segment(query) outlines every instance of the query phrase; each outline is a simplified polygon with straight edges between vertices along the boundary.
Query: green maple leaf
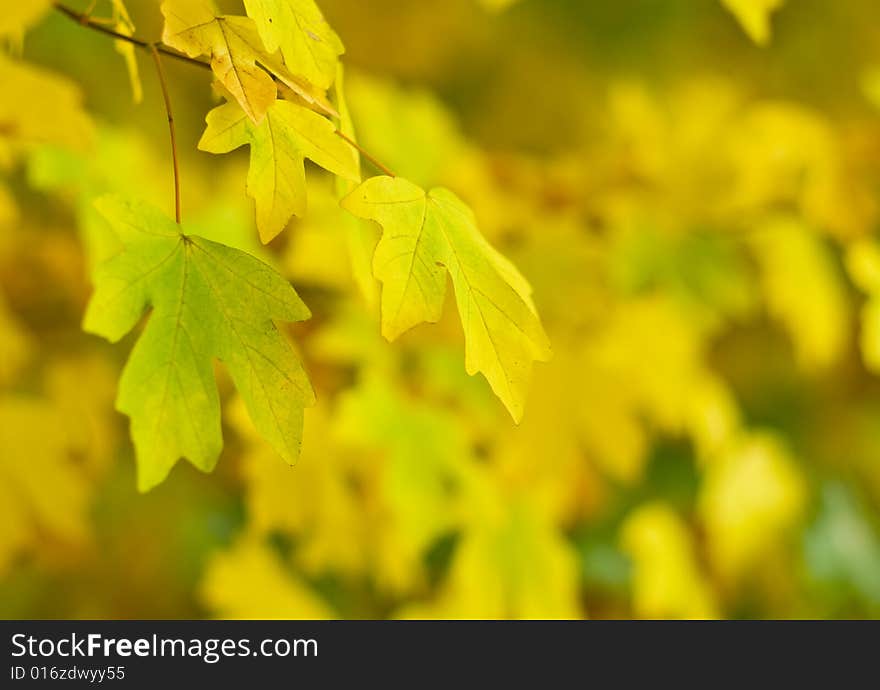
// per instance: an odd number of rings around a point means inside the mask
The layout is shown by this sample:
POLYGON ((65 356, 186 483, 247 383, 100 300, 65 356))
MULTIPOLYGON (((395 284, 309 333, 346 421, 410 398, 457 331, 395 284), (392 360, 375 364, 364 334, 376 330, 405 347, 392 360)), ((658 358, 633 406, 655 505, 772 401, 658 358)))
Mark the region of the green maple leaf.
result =
POLYGON ((426 192, 407 180, 382 176, 368 179, 342 200, 342 206, 355 215, 377 221, 384 231, 374 255, 373 270, 376 277, 383 284, 381 302, 383 335, 390 340, 423 321, 434 322, 440 319, 445 295, 447 270, 451 277, 466 342, 466 371, 472 375, 480 370, 516 421, 521 419, 532 361, 547 361, 551 354, 550 346, 531 300, 531 288, 514 266, 491 246, 480 233, 471 210, 449 190, 438 188, 426 192))
POLYGON ((143 492, 161 482, 179 458, 184 457, 203 471, 212 471, 222 447, 219 400, 212 366, 214 357, 224 362, 247 407, 256 428, 288 463, 294 463, 301 443, 303 408, 314 403, 314 394, 298 357, 272 320, 295 321, 307 319, 311 314, 289 283, 268 266, 244 252, 182 232, 182 228, 148 204, 104 196, 95 203, 117 233, 124 249, 96 270, 95 291, 85 314, 84 329, 115 342, 132 329, 150 306, 152 311, 121 376, 116 408, 129 416, 138 460, 138 486, 143 492))
POLYGON ((225 153, 246 144, 250 146, 250 162, 247 181, 247 193, 256 201, 256 221, 262 242, 268 242, 280 233, 293 215, 302 216, 306 209, 306 183, 304 158, 308 158, 322 167, 348 180, 356 181, 360 179, 357 152, 335 133, 336 129, 332 122, 311 110, 286 100, 276 100, 259 124, 254 124, 236 103, 230 102, 212 109, 206 117, 207 127, 198 144, 199 149, 213 153, 225 153))

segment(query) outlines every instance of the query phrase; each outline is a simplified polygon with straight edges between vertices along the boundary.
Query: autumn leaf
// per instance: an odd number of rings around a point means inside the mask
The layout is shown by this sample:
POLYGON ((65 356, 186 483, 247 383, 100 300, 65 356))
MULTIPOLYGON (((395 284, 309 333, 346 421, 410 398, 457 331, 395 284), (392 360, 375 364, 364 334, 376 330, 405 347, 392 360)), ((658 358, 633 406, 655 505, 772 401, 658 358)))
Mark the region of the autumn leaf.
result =
POLYGON ((344 51, 341 40, 325 20, 314 0, 245 0, 246 13, 255 20, 261 38, 269 51, 280 50, 288 68, 324 90, 331 85, 336 74, 338 58, 344 51))
POLYGON ((160 6, 166 20, 162 37, 163 42, 193 57, 206 54, 211 56, 211 66, 217 78, 239 103, 253 121, 259 122, 276 97, 277 89, 270 74, 256 64, 263 50, 253 21, 247 18, 231 16, 218 16, 209 0, 167 0, 160 6))
POLYGON ((310 317, 309 311, 288 283, 265 264, 243 252, 185 233, 152 206, 115 197, 104 197, 95 202, 116 231, 125 249, 96 270, 96 289, 84 318, 84 329, 115 342, 135 326, 148 307, 154 308, 123 372, 116 407, 131 418, 132 434, 138 454, 138 485, 145 491, 162 481, 179 458, 183 456, 204 472, 212 470, 222 447, 219 401, 212 366, 214 356, 225 363, 257 429, 289 464, 296 460, 301 440, 303 408, 314 403, 314 394, 300 362, 271 319, 298 321, 310 317))
POLYGON ((355 215, 376 221, 384 230, 374 256, 374 274, 383 284, 381 303, 383 333, 390 341, 421 322, 439 320, 444 302, 447 270, 451 276, 466 343, 466 370, 472 375, 481 371, 516 421, 521 419, 532 360, 547 361, 551 354, 550 345, 531 301, 529 285, 512 264, 488 244, 479 232, 471 210, 449 190, 436 188, 427 193, 419 187, 403 179, 384 176, 369 179, 342 200, 342 206, 355 215))
POLYGON ((331 121, 309 109, 286 100, 278 100, 267 109, 264 119, 255 125, 236 103, 227 103, 210 111, 206 117, 207 126, 198 145, 201 150, 213 153, 225 153, 245 144, 250 145, 251 155, 247 183, 247 194, 255 199, 257 226, 263 242, 268 242, 281 232, 293 215, 302 216, 306 209, 306 184, 304 159, 308 158, 322 167, 349 180, 359 181, 357 152, 335 133, 335 127, 331 121))
POLYGON ((279 57, 265 50, 253 20, 247 17, 228 15, 218 15, 210 0, 165 0, 161 7, 165 20, 162 39, 164 43, 193 57, 210 54, 212 70, 221 84, 236 100, 254 123, 259 123, 275 100, 278 90, 273 75, 308 102, 331 114, 336 114, 325 105, 326 101, 313 88, 288 70, 279 57))

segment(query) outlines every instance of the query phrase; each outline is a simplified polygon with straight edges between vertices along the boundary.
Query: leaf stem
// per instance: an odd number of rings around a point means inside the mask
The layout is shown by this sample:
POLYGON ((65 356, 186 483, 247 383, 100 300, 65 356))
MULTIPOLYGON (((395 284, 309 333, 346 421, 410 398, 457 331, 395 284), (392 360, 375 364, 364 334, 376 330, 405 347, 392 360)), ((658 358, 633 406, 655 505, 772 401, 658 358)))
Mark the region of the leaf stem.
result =
POLYGON ((169 126, 172 156, 174 184, 175 208, 175 219, 179 225, 181 221, 179 167, 174 122, 169 94, 161 62, 159 51, 156 44, 150 44, 151 53, 154 60, 163 96, 169 126))

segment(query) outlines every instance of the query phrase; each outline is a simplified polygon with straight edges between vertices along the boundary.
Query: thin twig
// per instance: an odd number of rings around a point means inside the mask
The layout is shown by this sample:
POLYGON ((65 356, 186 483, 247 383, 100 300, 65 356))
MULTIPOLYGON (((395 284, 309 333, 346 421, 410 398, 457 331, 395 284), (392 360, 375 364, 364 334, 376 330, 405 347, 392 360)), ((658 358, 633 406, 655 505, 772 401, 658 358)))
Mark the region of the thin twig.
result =
MULTIPOLYGON (((142 49, 150 51, 153 44, 138 38, 120 33, 96 21, 87 14, 80 13, 59 2, 55 2, 54 7, 61 12, 79 24, 85 27, 112 37, 116 39, 130 43, 142 49)), ((210 63, 190 57, 161 45, 157 45, 157 51, 169 57, 201 67, 210 69, 210 63)))
POLYGON ((364 149, 352 139, 339 130, 336 130, 336 134, 359 152, 366 159, 378 169, 386 175, 392 177, 396 177, 395 173, 393 172, 364 149))
MULTIPOLYGON (((161 54, 203 68, 211 68, 211 63, 190 57, 159 44, 151 43, 135 37, 122 34, 97 22, 87 14, 80 13, 59 2, 55 2, 54 7, 61 12, 76 22, 81 25, 119 40, 130 43, 142 49, 161 54)), ((348 136, 338 130, 335 133, 361 154, 368 161, 387 176, 396 177, 392 171, 348 136)), ((175 173, 177 161, 175 155, 175 173)), ((172 127, 172 144, 173 142, 173 125, 172 127)), ((170 106, 168 109, 170 121, 170 106)), ((165 97, 167 106, 167 92, 165 97)))
POLYGON ((169 95, 158 49, 156 44, 151 44, 150 48, 155 63, 164 100, 169 126, 172 155, 174 182, 175 208, 175 219, 179 225, 181 220, 180 201, 180 192, 178 159, 174 123, 169 95))

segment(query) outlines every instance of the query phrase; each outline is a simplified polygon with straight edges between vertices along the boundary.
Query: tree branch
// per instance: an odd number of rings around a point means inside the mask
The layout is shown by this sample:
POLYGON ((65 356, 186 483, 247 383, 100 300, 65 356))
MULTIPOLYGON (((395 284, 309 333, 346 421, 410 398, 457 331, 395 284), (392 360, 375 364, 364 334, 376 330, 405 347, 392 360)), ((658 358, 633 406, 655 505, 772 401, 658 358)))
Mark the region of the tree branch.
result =
MULTIPOLYGON (((55 2, 53 7, 82 26, 112 37, 115 39, 130 43, 142 49, 150 51, 153 44, 138 38, 120 33, 92 19, 88 14, 80 13, 59 2, 55 2)), ((158 52, 181 61, 201 67, 210 69, 210 64, 183 54, 161 45, 157 45, 158 52)))

